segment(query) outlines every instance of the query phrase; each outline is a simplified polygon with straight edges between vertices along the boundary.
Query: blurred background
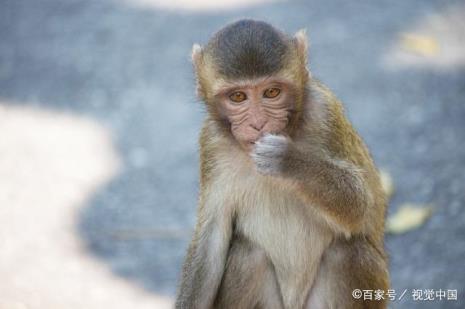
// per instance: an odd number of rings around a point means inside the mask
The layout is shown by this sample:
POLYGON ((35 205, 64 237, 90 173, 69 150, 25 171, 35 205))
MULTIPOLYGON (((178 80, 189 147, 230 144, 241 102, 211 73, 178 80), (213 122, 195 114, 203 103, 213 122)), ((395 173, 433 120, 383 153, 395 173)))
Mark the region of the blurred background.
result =
POLYGON ((392 302, 390 308, 465 308, 465 63, 465 2, 437 0, 386 1, 182 0, 0 0, 0 309, 123 308, 169 308, 172 304, 179 272, 194 223, 198 185, 198 161, 197 138, 204 111, 194 94, 194 79, 189 58, 192 43, 203 43, 224 24, 242 17, 250 17, 268 21, 290 33, 306 27, 310 38, 310 67, 314 75, 328 85, 345 104, 348 116, 367 143, 393 192, 389 206, 390 230, 386 238, 393 288, 401 299, 392 302), (435 290, 435 300, 413 300, 413 289, 435 290), (438 290, 457 290, 457 299, 438 299, 438 290))

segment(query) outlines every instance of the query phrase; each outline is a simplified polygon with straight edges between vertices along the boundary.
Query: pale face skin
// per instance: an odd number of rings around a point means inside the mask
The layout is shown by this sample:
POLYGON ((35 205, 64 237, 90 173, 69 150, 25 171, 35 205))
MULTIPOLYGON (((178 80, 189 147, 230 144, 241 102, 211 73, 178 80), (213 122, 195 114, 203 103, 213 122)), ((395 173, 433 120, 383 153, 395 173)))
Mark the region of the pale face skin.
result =
POLYGON ((248 151, 252 150, 257 141, 266 135, 282 135, 288 124, 291 111, 294 107, 294 98, 290 86, 284 81, 268 78, 263 80, 238 84, 231 83, 226 87, 222 88, 217 97, 220 104, 220 112, 227 118, 231 125, 231 131, 234 137, 244 149, 248 151))

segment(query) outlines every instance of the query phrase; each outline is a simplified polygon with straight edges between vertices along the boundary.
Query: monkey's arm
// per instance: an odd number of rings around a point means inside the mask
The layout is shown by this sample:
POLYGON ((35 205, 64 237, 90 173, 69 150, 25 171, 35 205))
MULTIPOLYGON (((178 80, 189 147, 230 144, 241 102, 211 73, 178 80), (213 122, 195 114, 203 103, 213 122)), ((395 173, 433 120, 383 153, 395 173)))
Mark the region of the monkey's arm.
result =
POLYGON ((206 210, 207 205, 201 205, 199 212, 199 216, 193 238, 189 247, 186 259, 183 268, 181 282, 176 300, 176 308, 212 308, 224 271, 232 230, 232 223, 230 219, 227 215, 218 216, 213 214, 208 214, 206 210))
POLYGON ((265 174, 279 176, 291 182, 293 186, 297 187, 297 192, 308 203, 320 207, 327 216, 338 224, 334 225, 342 228, 344 233, 349 234, 360 230, 367 207, 372 201, 371 193, 366 176, 368 170, 348 160, 335 158, 326 152, 311 147, 299 148, 288 138, 280 135, 265 135, 256 145, 255 150, 252 156, 259 172, 265 174))
POLYGON ((294 151, 289 154, 284 163, 283 175, 287 178, 294 180, 300 194, 304 199, 321 208, 328 215, 349 233, 357 232, 361 229, 365 216, 366 210, 372 199, 370 190, 364 175, 363 169, 345 160, 338 160, 327 157, 320 157, 300 151, 294 151))
POLYGON ((218 176, 213 172, 216 160, 213 149, 215 142, 212 138, 213 126, 206 121, 200 139, 200 190, 198 214, 196 226, 192 240, 188 250, 182 273, 181 281, 176 300, 176 308, 190 309, 195 308, 212 308, 223 276, 232 234, 233 224, 233 209, 230 201, 226 201, 220 193, 222 188, 216 180, 218 176))

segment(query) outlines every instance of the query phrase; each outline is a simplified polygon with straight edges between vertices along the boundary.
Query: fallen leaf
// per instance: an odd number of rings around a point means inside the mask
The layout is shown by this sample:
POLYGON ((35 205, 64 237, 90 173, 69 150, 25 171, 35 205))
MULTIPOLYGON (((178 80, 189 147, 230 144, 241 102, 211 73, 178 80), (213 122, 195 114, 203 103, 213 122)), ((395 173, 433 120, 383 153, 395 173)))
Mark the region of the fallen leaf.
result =
POLYGON ((390 198, 394 192, 394 186, 392 178, 390 174, 390 173, 385 170, 381 169, 379 173, 380 175, 380 179, 382 188, 386 195, 387 199, 391 199, 390 198))
POLYGON ((399 234, 404 233, 413 229, 417 228, 423 224, 430 217, 432 213, 432 205, 420 205, 407 203, 402 205, 401 205, 398 211, 387 219, 386 226, 386 232, 393 234, 399 234))
POLYGON ((407 51, 423 56, 428 57, 436 56, 439 52, 439 45, 437 41, 434 37, 430 36, 416 34, 410 33, 405 33, 401 35, 401 44, 403 48, 407 51))

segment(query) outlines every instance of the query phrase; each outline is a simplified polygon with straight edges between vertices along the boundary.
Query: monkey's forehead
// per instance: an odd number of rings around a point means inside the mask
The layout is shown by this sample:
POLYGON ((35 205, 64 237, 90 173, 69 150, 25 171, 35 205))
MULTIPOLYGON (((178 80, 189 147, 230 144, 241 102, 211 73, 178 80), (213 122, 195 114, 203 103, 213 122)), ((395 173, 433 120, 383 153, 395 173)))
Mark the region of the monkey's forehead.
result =
POLYGON ((269 75, 278 71, 282 68, 285 57, 289 50, 290 40, 286 35, 265 22, 250 20, 241 20, 223 28, 217 32, 207 45, 207 49, 212 58, 219 73, 228 78, 251 78, 269 75))
POLYGON ((264 86, 266 84, 282 84, 289 88, 294 89, 292 85, 294 81, 290 75, 285 73, 287 72, 284 69, 273 74, 251 78, 231 78, 231 79, 223 77, 222 78, 218 78, 211 84, 212 95, 218 95, 223 94, 228 91, 235 88, 245 88, 243 87, 251 88, 264 86))

